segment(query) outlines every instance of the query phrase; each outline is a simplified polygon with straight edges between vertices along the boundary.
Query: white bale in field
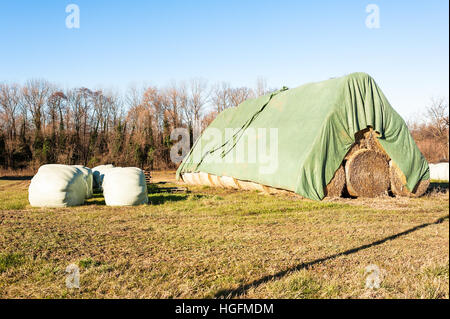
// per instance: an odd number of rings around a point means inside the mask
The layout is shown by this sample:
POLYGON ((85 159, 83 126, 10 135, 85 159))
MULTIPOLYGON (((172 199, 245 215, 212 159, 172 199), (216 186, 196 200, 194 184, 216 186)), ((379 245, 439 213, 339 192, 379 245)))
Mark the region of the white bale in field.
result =
POLYGON ((32 207, 62 207, 82 205, 85 201, 87 190, 87 185, 83 174, 81 170, 75 167, 67 165, 50 164, 41 166, 36 174, 32 179, 29 188, 29 201, 32 207))
POLYGON ((100 189, 102 188, 102 184, 105 172, 109 169, 115 167, 111 164, 107 164, 105 165, 101 165, 97 166, 92 169, 93 177, 93 188, 100 189))
POLYGON ((91 198, 93 194, 93 174, 91 169, 82 165, 72 165, 75 167, 79 169, 80 169, 83 174, 86 183, 87 189, 86 198, 91 198))
POLYGON ((102 186, 106 205, 111 206, 128 206, 146 204, 148 203, 147 187, 144 173, 141 169, 133 167, 123 168, 117 167, 108 169, 105 173, 102 186))
POLYGON ((449 163, 440 163, 438 164, 429 164, 430 170, 430 179, 435 180, 449 181, 449 163))

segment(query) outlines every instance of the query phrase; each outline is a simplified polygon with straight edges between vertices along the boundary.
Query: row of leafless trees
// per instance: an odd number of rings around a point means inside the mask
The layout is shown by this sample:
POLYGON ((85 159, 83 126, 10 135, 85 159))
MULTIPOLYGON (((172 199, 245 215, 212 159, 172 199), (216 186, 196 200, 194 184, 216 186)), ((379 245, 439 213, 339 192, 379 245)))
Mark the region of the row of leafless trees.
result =
MULTIPOLYGON (((249 98, 266 94, 271 91, 263 79, 258 79, 255 89, 244 87, 233 87, 226 83, 210 85, 203 79, 193 79, 185 82, 174 82, 164 87, 131 88, 122 96, 113 93, 80 88, 63 90, 44 80, 31 80, 23 85, 15 84, 0 84, 0 167, 14 169, 31 167, 35 168, 44 163, 82 164, 92 166, 106 162, 124 166, 134 165, 144 168, 163 168, 174 167, 170 160, 170 148, 173 142, 170 138, 172 128, 183 127, 188 128, 192 138, 195 123, 200 123, 204 129, 223 109, 235 106, 249 98)), ((422 121, 410 121, 409 126, 415 141, 429 162, 434 162, 449 159, 449 123, 448 102, 443 99, 434 99, 428 108, 422 121)))
POLYGON ((79 88, 64 90, 44 80, 31 80, 22 85, 18 84, 0 84, 0 166, 13 169, 30 167, 35 168, 44 163, 84 164, 92 167, 98 164, 107 162, 125 166, 131 165, 147 168, 164 168, 173 167, 169 157, 171 144, 170 133, 174 127, 186 127, 192 134, 194 123, 201 123, 205 128, 223 109, 237 105, 248 98, 262 95, 271 91, 263 79, 258 79, 255 89, 244 87, 233 87, 226 83, 210 85, 204 79, 193 79, 185 82, 174 82, 164 87, 131 88, 122 96, 109 92, 79 88))

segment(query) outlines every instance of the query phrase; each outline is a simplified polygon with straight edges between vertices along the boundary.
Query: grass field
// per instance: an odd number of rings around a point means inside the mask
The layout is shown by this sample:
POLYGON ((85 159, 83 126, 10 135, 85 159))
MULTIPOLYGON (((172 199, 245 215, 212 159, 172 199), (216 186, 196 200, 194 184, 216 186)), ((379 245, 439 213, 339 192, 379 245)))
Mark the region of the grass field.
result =
POLYGON ((155 172, 155 183, 150 186, 150 204, 146 206, 119 208, 105 207, 102 195, 98 193, 83 206, 74 208, 50 209, 30 208, 27 199, 28 180, 17 178, 0 178, 0 298, 293 298, 449 298, 449 193, 434 191, 422 198, 336 199, 316 202, 287 195, 270 196, 257 193, 189 186, 188 192, 172 193, 171 188, 175 187, 174 172, 155 172), (66 289, 66 267, 73 263, 80 267, 80 289, 66 289), (367 268, 370 264, 380 268, 381 285, 379 289, 366 289, 367 268))

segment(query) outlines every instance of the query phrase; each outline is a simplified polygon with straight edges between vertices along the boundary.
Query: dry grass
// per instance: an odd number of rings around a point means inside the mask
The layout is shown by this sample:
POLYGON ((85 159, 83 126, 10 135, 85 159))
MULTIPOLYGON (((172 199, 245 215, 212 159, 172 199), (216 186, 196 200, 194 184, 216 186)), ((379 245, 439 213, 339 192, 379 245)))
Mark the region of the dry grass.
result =
POLYGON ((0 168, 0 177, 32 177, 37 171, 37 169, 30 168, 18 169, 12 170, 14 169, 8 169, 0 168))
POLYGON ((30 208, 27 202, 27 180, 0 180, 0 298, 202 298, 206 297, 273 298, 449 298, 449 251, 448 192, 433 192, 421 198, 331 199, 317 202, 286 195, 263 195, 255 192, 192 186, 187 193, 169 193, 174 185, 174 172, 154 172, 151 186, 150 205, 126 208, 105 207, 101 194, 97 194, 85 205, 77 208, 45 209, 30 208), (365 288, 365 267, 376 263, 382 270, 383 279, 378 290, 365 288), (69 289, 65 287, 66 267, 72 262, 80 267, 80 289, 69 289))

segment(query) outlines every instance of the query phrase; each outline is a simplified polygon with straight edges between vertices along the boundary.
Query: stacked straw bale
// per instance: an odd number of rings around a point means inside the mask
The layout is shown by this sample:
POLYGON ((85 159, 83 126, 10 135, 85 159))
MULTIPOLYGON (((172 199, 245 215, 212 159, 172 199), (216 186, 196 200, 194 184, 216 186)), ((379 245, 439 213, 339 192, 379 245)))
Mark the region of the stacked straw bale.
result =
POLYGON ((334 177, 332 179, 325 189, 325 197, 339 197, 341 196, 343 192, 345 187, 346 179, 344 167, 342 164, 335 173, 334 177))
MULTIPOLYGON (((267 194, 293 194, 293 192, 286 190, 272 187, 249 181, 239 180, 235 178, 227 176, 219 176, 202 172, 197 172, 193 173, 185 173, 181 175, 184 182, 189 185, 201 185, 231 189, 257 191, 267 194)), ((342 195, 345 187, 345 172, 343 166, 341 165, 330 182, 327 186, 325 192, 327 197, 338 197, 342 195)))
POLYGON ((419 197, 423 195, 427 190, 430 184, 430 180, 423 180, 418 182, 418 183, 412 191, 412 192, 407 189, 406 184, 406 178, 405 176, 394 162, 390 160, 389 166, 390 164, 390 174, 391 190, 393 194, 397 196, 410 197, 419 197))
MULTIPOLYGON (((350 149, 341 165, 336 171, 334 176, 324 190, 325 197, 339 197, 345 194, 355 197, 374 197, 388 194, 389 190, 396 196, 417 197, 422 196, 426 191, 430 183, 430 180, 420 181, 412 191, 409 191, 406 186, 406 179, 404 175, 401 171, 389 157, 377 139, 378 133, 369 127, 355 134, 355 142, 350 149)), ((202 185, 243 190, 255 190, 269 194, 288 194, 293 192, 260 184, 250 181, 239 180, 235 178, 227 176, 218 176, 202 172, 196 173, 183 173, 182 178, 185 183, 191 185, 202 185)))
POLYGON ((379 135, 370 127, 355 133, 355 142, 345 157, 345 165, 346 189, 348 194, 355 197, 376 197, 382 195, 388 194, 390 184, 389 171, 389 157, 384 150, 378 141, 377 136, 379 135))
POLYGON ((346 162, 345 166, 347 190, 350 195, 356 197, 375 197, 388 193, 390 183, 389 176, 389 165, 387 160, 381 153, 367 149, 360 149, 353 154, 346 162))
POLYGON ((406 178, 398 167, 389 157, 377 139, 378 134, 370 127, 355 134, 355 142, 345 158, 346 182, 346 187, 347 191, 351 196, 360 197, 373 197, 385 194, 390 190, 395 196, 414 197, 418 197, 423 195, 427 191, 430 181, 428 180, 419 181, 413 190, 409 191, 406 186, 406 178))

